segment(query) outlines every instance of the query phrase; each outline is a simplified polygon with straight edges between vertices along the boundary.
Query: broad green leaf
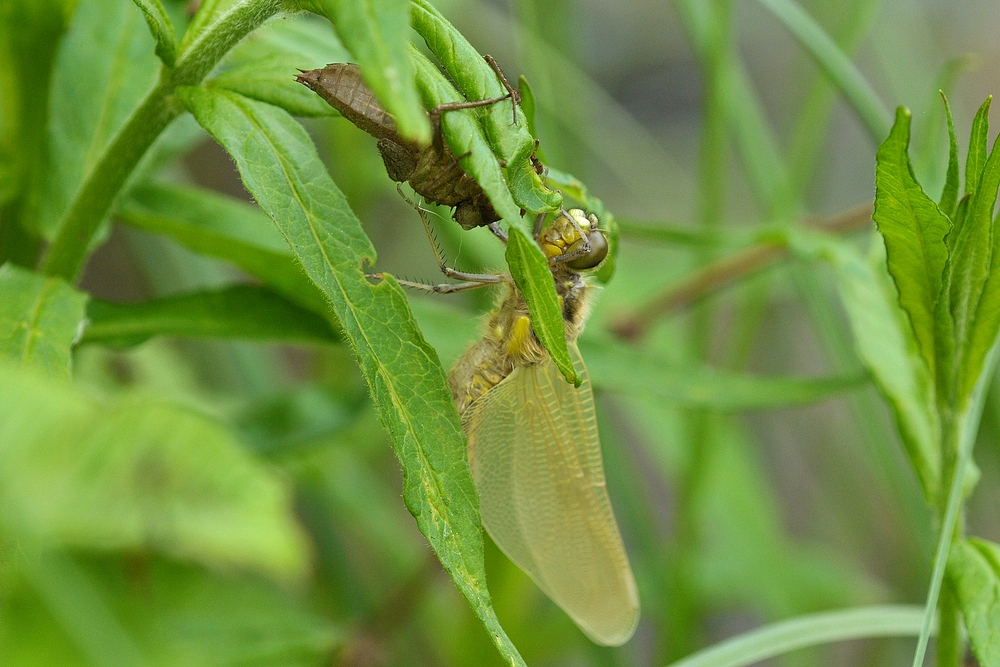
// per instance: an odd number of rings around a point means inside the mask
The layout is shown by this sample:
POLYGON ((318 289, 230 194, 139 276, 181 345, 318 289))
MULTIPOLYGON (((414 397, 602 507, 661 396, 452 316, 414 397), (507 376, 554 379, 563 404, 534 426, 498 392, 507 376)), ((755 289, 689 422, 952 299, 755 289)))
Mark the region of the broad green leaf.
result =
POLYGON ((959 601, 972 649, 982 667, 1000 667, 1000 545, 976 538, 956 542, 951 547, 947 569, 948 580, 959 601))
POLYGON ((290 494, 271 472, 252 459, 224 427, 190 410, 134 395, 101 402, 63 383, 5 365, 0 368, 0 483, 0 520, 11 534, 22 534, 44 544, 93 549, 148 549, 214 566, 256 568, 284 580, 300 579, 308 569, 308 545, 294 518, 290 494))
MULTIPOLYGON (((519 207, 514 201, 497 159, 486 140, 473 112, 469 110, 446 111, 441 117, 442 132, 455 156, 464 156, 459 161, 463 169, 477 181, 492 203, 497 213, 511 225, 525 225, 519 207)), ((416 74, 416 81, 425 105, 428 109, 447 102, 460 101, 464 99, 442 73, 412 45, 409 50, 416 74)))
POLYGON ((295 305, 266 288, 239 285, 216 290, 182 294, 136 303, 122 304, 92 299, 87 310, 88 324, 81 341, 123 347, 136 345, 155 336, 212 337, 311 344, 337 343, 338 337, 326 320, 314 312, 295 305))
POLYGON ((972 194, 977 190, 981 174, 987 160, 988 138, 989 123, 988 118, 992 97, 989 96, 979 109, 973 120, 971 132, 969 149, 966 162, 965 183, 965 194, 972 194))
MULTIPOLYGON (((479 114, 480 122, 495 154, 505 163, 504 173, 516 203, 531 214, 556 210, 562 201, 559 195, 544 186, 529 159, 535 144, 534 139, 527 127, 526 117, 520 108, 516 109, 517 124, 512 124, 511 102, 505 101, 482 108, 479 114)), ((411 18, 414 27, 454 81, 462 95, 468 100, 492 99, 508 94, 494 71, 463 35, 459 32, 427 0, 413 0, 411 18)))
POLYGON ((897 111, 895 123, 888 137, 879 148, 876 159, 876 193, 874 219, 886 245, 889 271, 898 287, 900 303, 908 315, 922 356, 932 378, 944 371, 938 367, 936 351, 936 309, 942 292, 943 274, 948 258, 945 239, 951 228, 950 221, 926 194, 916 180, 908 155, 910 131, 910 112, 901 106, 897 111))
POLYGON ((336 112, 317 95, 294 80, 293 76, 298 68, 307 69, 308 65, 293 54, 275 54, 269 57, 248 63, 229 70, 209 81, 208 85, 233 91, 250 98, 278 106, 296 116, 309 117, 335 116, 336 112))
POLYGON ((477 495, 465 454, 465 439, 439 361, 416 327, 403 292, 391 277, 371 285, 363 270, 377 257, 361 226, 326 171, 305 131, 284 111, 224 91, 185 89, 181 94, 186 106, 235 160, 245 186, 281 231, 309 276, 326 295, 354 349, 373 398, 404 471, 404 499, 417 524, 507 660, 513 665, 524 665, 497 620, 486 588, 481 530, 477 507, 477 495))
POLYGON ((577 376, 567 348, 565 327, 558 295, 556 294, 554 280, 546 257, 537 244, 518 227, 511 227, 506 252, 506 258, 516 286, 524 296, 530 312, 533 331, 569 383, 579 386, 581 379, 577 376))
POLYGON ((294 593, 245 577, 234 577, 160 559, 147 559, 97 558, 49 552, 18 559, 5 580, 5 597, 0 603, 0 614, 4 619, 4 640, 0 642, 0 663, 28 667, 63 665, 188 667, 208 665, 234 667, 314 667, 343 641, 343 632, 309 611, 294 593))
POLYGON ((940 210, 954 220, 955 210, 957 205, 959 186, 959 166, 957 140, 950 106, 943 91, 939 91, 944 105, 949 139, 949 157, 946 178, 939 203, 940 210))
POLYGON ((703 367, 686 368, 666 361, 653 352, 585 335, 578 344, 596 388, 617 393, 651 395, 672 403, 736 411, 778 408, 812 403, 863 386, 867 379, 864 375, 809 378, 754 376, 703 367))
POLYGON ((807 258, 820 259, 831 264, 835 271, 838 292, 848 316, 857 352, 894 414, 902 442, 929 504, 935 507, 941 491, 940 421, 935 407, 933 378, 923 360, 906 314, 899 306, 900 301, 895 285, 885 270, 884 245, 876 241, 871 257, 865 260, 851 246, 828 237, 801 231, 790 237, 792 249, 807 258))
POLYGON ((0 357, 18 361, 23 364, 36 367, 53 374, 68 377, 70 369, 70 349, 79 335, 83 323, 87 297, 57 278, 43 276, 10 264, 0 265, 0 357))
POLYGON ((131 3, 100 0, 80 0, 68 32, 60 46, 53 74, 49 110, 49 132, 45 174, 38 193, 38 230, 50 239, 81 185, 103 156, 105 150, 143 97, 153 87, 159 67, 152 39, 145 25, 142 12, 131 3))
POLYGON ((134 0, 135 4, 142 10, 150 31, 156 42, 155 53, 167 67, 173 67, 176 60, 176 37, 172 23, 162 3, 158 0, 134 0))
POLYGON ((117 209, 116 216, 121 222, 149 232, 168 236, 196 253, 229 261, 297 303, 317 312, 327 313, 327 300, 303 272, 295 260, 287 243, 267 217, 258 208, 208 190, 178 185, 147 184, 130 192, 117 209))
POLYGON ((316 0, 333 24, 342 43, 353 55, 360 67, 362 76, 382 104, 393 116, 401 135, 425 144, 431 141, 430 121, 420 103, 413 76, 408 48, 409 0, 316 0))

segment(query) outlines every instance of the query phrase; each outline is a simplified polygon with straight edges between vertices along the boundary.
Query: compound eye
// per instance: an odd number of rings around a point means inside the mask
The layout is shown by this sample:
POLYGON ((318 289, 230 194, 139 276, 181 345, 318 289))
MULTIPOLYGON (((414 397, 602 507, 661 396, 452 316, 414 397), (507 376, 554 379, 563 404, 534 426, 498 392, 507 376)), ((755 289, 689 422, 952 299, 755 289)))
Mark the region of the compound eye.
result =
MULTIPOLYGON (((608 242, 603 233, 599 230, 593 230, 588 236, 591 250, 587 253, 566 263, 569 268, 582 271, 595 268, 606 258, 609 248, 608 242)), ((569 251, 573 250, 572 245, 569 251)))

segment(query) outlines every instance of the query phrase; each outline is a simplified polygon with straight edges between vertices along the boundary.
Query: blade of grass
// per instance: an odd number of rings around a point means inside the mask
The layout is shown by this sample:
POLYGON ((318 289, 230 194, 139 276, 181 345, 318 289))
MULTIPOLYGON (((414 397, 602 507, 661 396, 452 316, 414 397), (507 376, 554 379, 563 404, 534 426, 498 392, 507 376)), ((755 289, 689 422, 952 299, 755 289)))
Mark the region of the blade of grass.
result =
POLYGON ((887 136, 890 128, 892 115, 864 77, 853 63, 815 20, 797 4, 791 0, 759 0, 785 27, 808 52, 841 91, 863 124, 873 142, 877 144, 887 136))
POLYGON ((807 615, 771 624, 724 641, 670 665, 670 667, 745 667, 799 649, 828 643, 874 637, 903 637, 915 635, 921 630, 921 607, 908 605, 888 605, 865 607, 807 615))

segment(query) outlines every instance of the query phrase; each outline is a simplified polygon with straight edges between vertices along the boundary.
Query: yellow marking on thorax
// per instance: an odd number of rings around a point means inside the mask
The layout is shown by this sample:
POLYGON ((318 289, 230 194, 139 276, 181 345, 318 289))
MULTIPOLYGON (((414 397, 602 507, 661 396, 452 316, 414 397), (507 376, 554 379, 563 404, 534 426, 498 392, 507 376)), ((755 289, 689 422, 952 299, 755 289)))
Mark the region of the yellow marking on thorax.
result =
POLYGON ((518 357, 524 354, 525 350, 531 339, 532 334, 530 317, 524 315, 518 316, 512 325, 506 348, 507 354, 514 357, 518 357))

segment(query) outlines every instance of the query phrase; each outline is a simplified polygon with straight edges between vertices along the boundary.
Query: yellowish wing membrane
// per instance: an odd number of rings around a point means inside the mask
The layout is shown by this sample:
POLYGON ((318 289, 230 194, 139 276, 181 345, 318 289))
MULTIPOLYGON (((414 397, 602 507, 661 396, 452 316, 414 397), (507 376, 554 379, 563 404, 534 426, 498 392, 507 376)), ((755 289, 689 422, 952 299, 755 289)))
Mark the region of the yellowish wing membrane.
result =
POLYGON ((465 428, 468 435, 470 461, 479 492, 483 525, 496 543, 595 642, 605 645, 621 645, 633 635, 639 616, 639 601, 636 586, 607 493, 590 381, 575 344, 569 348, 582 383, 578 389, 568 384, 551 361, 539 365, 519 367, 472 405, 465 413, 465 428))

